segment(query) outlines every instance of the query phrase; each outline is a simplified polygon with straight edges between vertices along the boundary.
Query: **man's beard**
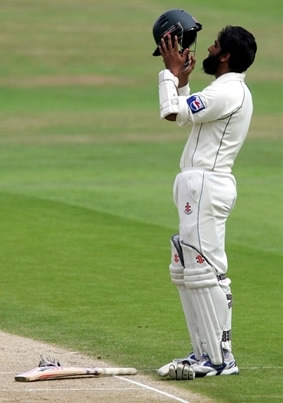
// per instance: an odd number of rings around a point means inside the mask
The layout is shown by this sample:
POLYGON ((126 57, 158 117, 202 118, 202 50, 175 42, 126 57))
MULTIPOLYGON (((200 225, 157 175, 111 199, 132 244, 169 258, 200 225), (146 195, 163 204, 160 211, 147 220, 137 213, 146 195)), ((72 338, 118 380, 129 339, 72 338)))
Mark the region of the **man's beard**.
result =
POLYGON ((220 65, 219 54, 219 53, 216 55, 211 55, 207 57, 207 58, 203 60, 203 69, 205 73, 211 75, 215 75, 220 65))

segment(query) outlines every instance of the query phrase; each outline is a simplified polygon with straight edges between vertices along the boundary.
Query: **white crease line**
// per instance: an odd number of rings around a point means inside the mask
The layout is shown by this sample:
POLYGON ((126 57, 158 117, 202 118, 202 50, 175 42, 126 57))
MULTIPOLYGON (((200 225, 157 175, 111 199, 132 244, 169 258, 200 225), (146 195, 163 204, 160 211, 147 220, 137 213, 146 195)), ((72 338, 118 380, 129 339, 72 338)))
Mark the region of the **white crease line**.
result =
POLYGON ((246 370, 260 370, 273 369, 271 370, 276 369, 283 369, 283 367, 277 366, 271 366, 267 367, 240 367, 240 371, 241 369, 246 370))
POLYGON ((187 400, 185 400, 177 397, 173 395, 163 391, 149 386, 132 380, 121 376, 114 376, 117 378, 125 381, 136 385, 141 387, 145 389, 147 389, 165 396, 177 401, 184 403, 191 403, 187 400))
POLYGON ((98 387, 93 388, 30 388, 17 390, 13 389, 4 389, 6 388, 0 389, 1 392, 16 392, 20 393, 29 392, 27 393, 34 392, 41 392, 66 391, 116 391, 123 391, 127 390, 131 391, 134 390, 138 390, 138 388, 128 387, 129 388, 121 387, 120 388, 114 387, 116 388, 106 387, 98 387))

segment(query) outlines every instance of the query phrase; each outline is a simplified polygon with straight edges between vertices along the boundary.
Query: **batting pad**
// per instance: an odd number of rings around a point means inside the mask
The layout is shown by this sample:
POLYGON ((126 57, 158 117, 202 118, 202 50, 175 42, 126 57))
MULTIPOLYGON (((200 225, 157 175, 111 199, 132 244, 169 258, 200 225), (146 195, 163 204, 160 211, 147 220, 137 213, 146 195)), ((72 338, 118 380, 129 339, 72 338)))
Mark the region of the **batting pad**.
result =
POLYGON ((199 360, 203 353, 200 340, 198 325, 196 315, 194 311, 190 293, 188 291, 185 286, 184 277, 184 268, 183 263, 184 263, 181 245, 180 244, 178 235, 173 235, 170 241, 171 243, 171 263, 169 267, 171 280, 177 287, 183 310, 187 327, 189 333, 192 346, 195 355, 199 360))
POLYGON ((221 344, 223 331, 227 321, 228 311, 228 306, 225 294, 219 285, 216 275, 213 269, 198 251, 187 245, 182 244, 185 262, 184 277, 184 281, 186 289, 190 293, 193 309, 196 315, 202 346, 208 355, 211 361, 215 365, 221 365, 223 362, 223 356, 221 344))

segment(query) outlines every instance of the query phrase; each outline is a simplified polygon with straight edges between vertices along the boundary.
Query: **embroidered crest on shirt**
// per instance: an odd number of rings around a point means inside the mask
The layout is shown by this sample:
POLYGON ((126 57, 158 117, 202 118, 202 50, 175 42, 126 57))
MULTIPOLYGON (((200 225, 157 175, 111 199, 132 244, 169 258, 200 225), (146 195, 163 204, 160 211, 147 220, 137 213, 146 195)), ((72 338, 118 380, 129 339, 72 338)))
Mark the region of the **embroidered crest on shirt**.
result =
POLYGON ((206 108, 203 102, 199 96, 197 95, 193 95, 187 99, 187 102, 189 107, 193 114, 198 112, 206 108))
POLYGON ((185 206, 184 213, 188 215, 192 213, 192 208, 190 204, 189 203, 188 201, 185 206))

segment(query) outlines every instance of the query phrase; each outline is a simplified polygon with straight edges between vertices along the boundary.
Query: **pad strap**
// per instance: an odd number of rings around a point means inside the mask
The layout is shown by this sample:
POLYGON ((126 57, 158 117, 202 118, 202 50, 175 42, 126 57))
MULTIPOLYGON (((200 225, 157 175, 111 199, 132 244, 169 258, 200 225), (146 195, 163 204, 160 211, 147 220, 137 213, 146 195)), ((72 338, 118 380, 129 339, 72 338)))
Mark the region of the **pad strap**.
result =
MULTIPOLYGON (((171 243, 172 243, 174 248, 176 249, 175 253, 177 253, 177 256, 174 256, 174 260, 175 259, 179 258, 180 262, 184 268, 184 258, 182 248, 180 242, 180 238, 178 234, 177 235, 173 235, 171 238, 171 243)), ((173 251, 174 253, 174 250, 173 251)))

